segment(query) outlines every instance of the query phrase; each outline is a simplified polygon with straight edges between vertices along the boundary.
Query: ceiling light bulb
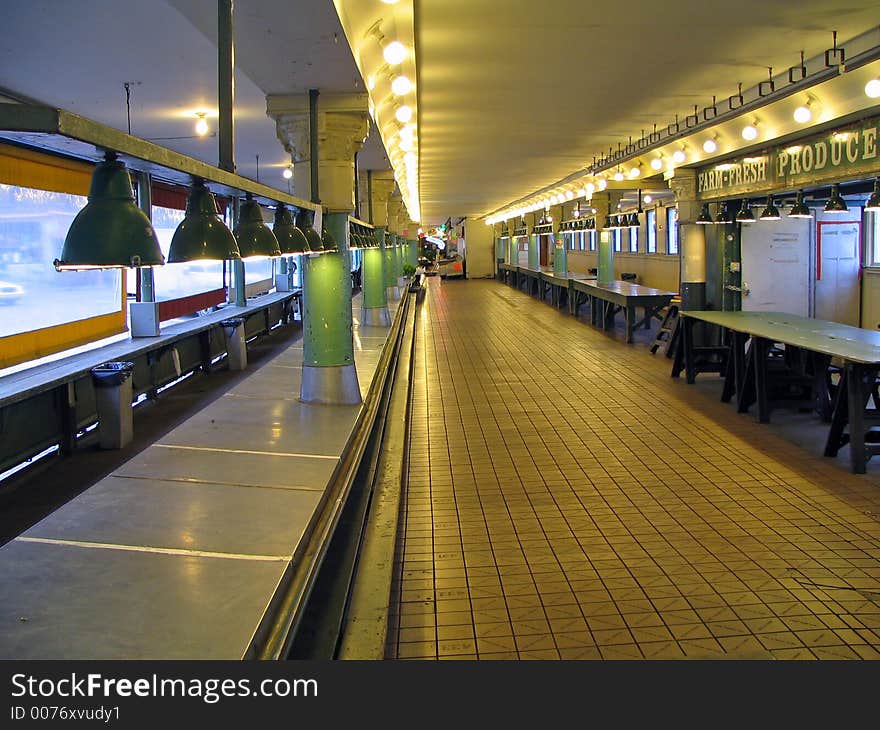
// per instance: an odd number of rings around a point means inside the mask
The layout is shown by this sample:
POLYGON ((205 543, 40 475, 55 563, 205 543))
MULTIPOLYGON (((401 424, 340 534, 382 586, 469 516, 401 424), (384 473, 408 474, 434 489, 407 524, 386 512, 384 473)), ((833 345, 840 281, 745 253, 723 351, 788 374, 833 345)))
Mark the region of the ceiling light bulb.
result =
POLYGON ((672 156, 673 161, 677 163, 681 163, 685 161, 686 157, 684 151, 679 149, 674 152, 672 156))
POLYGON ((573 200, 574 196, 574 192, 572 191, 567 191, 565 195, 566 200, 571 201, 569 200, 573 200))
POLYGON ((805 124, 811 121, 813 115, 811 109, 806 105, 797 107, 794 111, 793 116, 795 121, 801 124, 805 124))
POLYGON ((400 0, 381 0, 383 3, 391 5, 395 4, 400 0))
POLYGON ((634 167, 629 170, 629 177, 632 179, 638 178, 640 175, 640 171, 639 167, 634 167))
POLYGON ((717 142, 713 139, 706 139, 703 144, 703 148, 705 152, 710 154, 716 152, 718 148, 717 142))
POLYGON ((866 95, 870 98, 880 98, 880 78, 876 78, 869 81, 865 86, 864 91, 866 95))
POLYGON ((400 149, 406 152, 411 152, 413 149, 413 143, 411 139, 402 139, 399 145, 400 149))
POLYGON ((653 200, 653 197, 650 195, 645 195, 643 198, 643 202, 646 204, 650 204, 653 200))
POLYGON ((592 183, 587 183, 585 190, 587 195, 592 195, 595 191, 595 185, 592 183))
POLYGON ((656 171, 660 171, 663 166, 663 162, 661 157, 656 157, 651 160, 650 165, 652 169, 656 171))
POLYGON ((203 113, 198 113, 198 119, 195 125, 195 130, 196 134, 200 136, 204 136, 208 133, 209 129, 208 123, 205 118, 206 115, 203 113))
POLYGON ((406 165, 410 166, 415 164, 417 160, 416 155, 412 152, 407 152, 404 156, 404 161, 406 165))
POLYGON ((614 180, 618 182, 622 181, 624 180, 624 176, 622 172, 618 170, 614 175, 614 180))
POLYGON ((386 62, 391 65, 398 65, 407 57, 407 49, 400 41, 393 41, 383 48, 383 57, 386 62))
POLYGON ((600 178, 598 182, 599 191, 600 190, 605 190, 607 187, 607 180, 604 178, 600 178))
POLYGON ((412 108, 406 105, 403 105, 396 110, 395 115, 396 119, 402 123, 406 123, 410 121, 412 117, 412 108))
POLYGON ((742 130, 741 134, 744 139, 748 141, 755 140, 758 136, 758 130, 756 126, 751 124, 745 126, 742 130))
POLYGON ((412 82, 405 76, 398 76, 392 81, 391 86, 392 92, 398 96, 402 96, 410 92, 412 88, 412 82))
POLYGON ((282 175, 285 179, 291 179, 293 175, 292 167, 288 166, 283 170, 282 175))

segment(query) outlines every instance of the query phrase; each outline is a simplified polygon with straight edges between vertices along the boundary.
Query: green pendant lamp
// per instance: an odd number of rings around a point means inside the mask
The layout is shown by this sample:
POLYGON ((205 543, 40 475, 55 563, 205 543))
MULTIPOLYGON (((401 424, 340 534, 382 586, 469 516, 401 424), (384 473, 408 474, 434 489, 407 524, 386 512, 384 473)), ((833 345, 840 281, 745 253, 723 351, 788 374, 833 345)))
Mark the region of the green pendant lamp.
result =
POLYGON ((278 240, 273 233, 263 221, 260 205, 252 199, 252 195, 248 193, 245 202, 241 205, 238 224, 233 232, 238 242, 241 258, 255 260, 280 256, 281 252, 278 240))
POLYGON ((808 208, 804 202, 803 190, 799 190, 796 195, 796 200, 794 205, 788 215, 791 218, 803 218, 807 219, 812 218, 812 213, 809 207, 808 208))
POLYGON ((865 208, 866 211, 880 211, 880 179, 875 179, 873 190, 866 203, 865 208))
POLYGON ((148 217, 136 205, 129 175, 124 165, 113 152, 106 152, 104 161, 97 165, 92 177, 87 204, 75 217, 67 233, 60 258, 53 261, 56 271, 150 266, 165 264, 156 234, 148 217))
POLYGON ((766 206, 760 215, 758 220, 765 221, 777 221, 781 219, 779 211, 773 201, 772 196, 768 196, 766 206))
POLYGON ((281 203, 276 210, 273 231, 278 241, 282 254, 286 255, 310 253, 309 244, 304 234, 295 224, 290 210, 281 203))
POLYGON ((825 213, 842 214, 848 212, 848 207, 839 192, 839 184, 836 183, 831 186, 831 194, 829 199, 824 208, 825 213))
POLYGON ((313 227, 314 213, 310 215, 306 213, 301 213, 300 228, 306 237, 310 252, 313 254, 320 254, 324 252, 324 246, 321 237, 313 227))
POLYGON ((695 222, 697 224, 703 225, 707 225, 714 224, 715 222, 712 217, 710 212, 708 203, 704 203, 702 206, 701 211, 695 222))
POLYGON ((339 249, 336 239, 332 235, 326 228, 324 228, 321 236, 325 254, 326 253, 337 253, 339 249))
POLYGON ((728 201, 718 203, 718 212, 715 221, 716 225, 722 225, 729 224, 733 222, 728 201))
POLYGON ((743 198, 741 206, 736 215, 735 220, 740 223, 751 223, 755 221, 754 215, 750 208, 747 200, 743 198))
POLYGON ((171 240, 168 263, 180 263, 201 260, 240 259, 239 247, 233 234, 219 216, 214 197, 203 182, 199 179, 194 184, 187 201, 185 218, 177 227, 171 240))

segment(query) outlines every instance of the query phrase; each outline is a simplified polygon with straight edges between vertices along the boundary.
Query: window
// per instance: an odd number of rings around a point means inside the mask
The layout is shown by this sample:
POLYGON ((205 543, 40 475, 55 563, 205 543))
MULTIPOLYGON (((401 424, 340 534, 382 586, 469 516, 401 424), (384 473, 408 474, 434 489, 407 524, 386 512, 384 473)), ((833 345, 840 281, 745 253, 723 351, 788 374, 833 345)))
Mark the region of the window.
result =
MULTIPOLYGON (((223 287, 223 261, 195 261, 186 263, 168 264, 153 268, 156 301, 167 301, 218 289, 223 287)), ((153 226, 159 240, 161 249, 167 260, 169 253, 171 240, 178 225, 184 218, 184 211, 173 208, 153 206, 151 212, 153 226)))
POLYGON ((119 269, 68 272, 56 272, 52 262, 60 257, 65 237, 74 218, 88 200, 83 196, 4 184, 0 184, 0 306, 0 338, 122 311, 122 277, 119 269))
POLYGON ((594 229, 587 232, 588 238, 588 251, 596 251, 597 238, 596 240, 597 233, 594 229))
POLYGON ((637 253, 638 249, 639 229, 637 228, 633 227, 629 229, 629 253, 637 253))
POLYGON ((566 248, 569 250, 576 250, 577 246, 577 233, 573 232, 565 234, 566 240, 566 248))
POLYGON ((622 230, 618 228, 612 231, 612 235, 613 249, 614 252, 622 252, 622 230))
POLYGON ((870 266, 880 266, 880 212, 870 211, 865 211, 866 223, 865 227, 867 243, 867 249, 870 253, 868 264, 870 266))
POLYGON ((647 233, 646 246, 646 253, 652 254, 657 252, 657 229, 656 210, 652 209, 647 211, 646 218, 646 229, 647 233))
POLYGON ((678 212, 676 207, 667 208, 667 254, 672 255, 679 255, 679 233, 678 212))
POLYGON ((584 251, 586 247, 586 239, 588 234, 586 232, 582 231, 578 233, 579 245, 579 250, 584 251))

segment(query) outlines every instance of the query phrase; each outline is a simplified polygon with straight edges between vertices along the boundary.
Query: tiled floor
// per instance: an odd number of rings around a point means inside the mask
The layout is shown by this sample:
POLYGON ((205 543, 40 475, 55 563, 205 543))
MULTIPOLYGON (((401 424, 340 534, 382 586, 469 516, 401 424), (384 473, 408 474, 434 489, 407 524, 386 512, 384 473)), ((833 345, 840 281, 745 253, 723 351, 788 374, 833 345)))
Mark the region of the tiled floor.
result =
POLYGON ((433 280, 419 321, 409 485, 401 518, 388 656, 400 658, 533 659, 752 658, 880 658, 880 478, 848 474, 845 455, 835 463, 799 447, 717 400, 718 394, 669 378, 669 360, 649 355, 644 345, 629 346, 498 282, 433 280))

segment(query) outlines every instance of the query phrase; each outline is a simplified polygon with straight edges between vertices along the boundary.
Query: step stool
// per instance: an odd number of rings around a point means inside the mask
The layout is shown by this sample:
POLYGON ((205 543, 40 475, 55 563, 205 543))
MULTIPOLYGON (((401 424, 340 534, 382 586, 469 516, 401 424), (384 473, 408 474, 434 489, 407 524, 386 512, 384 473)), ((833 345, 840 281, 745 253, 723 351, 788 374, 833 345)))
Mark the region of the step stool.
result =
POLYGON ((655 354, 658 349, 663 345, 665 354, 668 359, 672 357, 678 344, 678 328, 680 299, 677 297, 671 300, 657 333, 655 339, 650 347, 651 354, 655 354))

